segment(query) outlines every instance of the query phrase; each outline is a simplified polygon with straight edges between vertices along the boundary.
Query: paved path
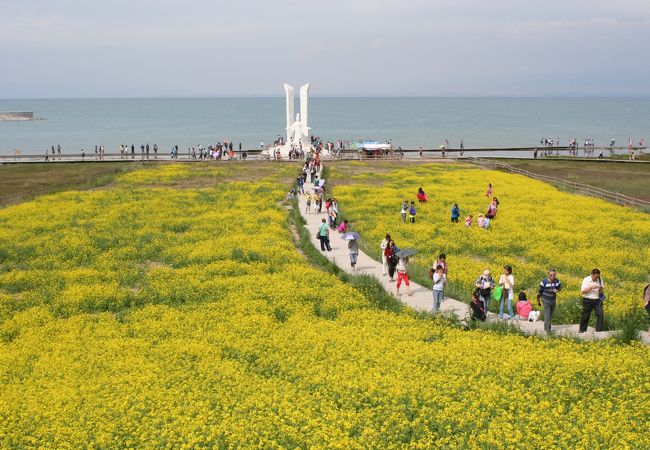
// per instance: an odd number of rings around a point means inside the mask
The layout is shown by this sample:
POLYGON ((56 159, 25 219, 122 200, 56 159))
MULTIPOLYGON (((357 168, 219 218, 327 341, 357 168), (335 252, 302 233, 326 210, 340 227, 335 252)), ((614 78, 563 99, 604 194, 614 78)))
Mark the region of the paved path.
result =
MULTIPOLYGON (((400 291, 401 295, 397 296, 396 283, 391 283, 389 277, 383 274, 383 264, 373 259, 361 251, 359 252, 356 270, 351 269, 349 254, 346 241, 342 240, 338 232, 330 230, 330 243, 332 251, 322 252, 329 260, 345 271, 352 274, 365 274, 372 275, 380 281, 385 290, 398 298, 406 305, 418 311, 433 311, 433 299, 431 287, 420 285, 411 281, 412 296, 407 295, 405 287, 401 286, 400 291)), ((312 205, 311 213, 306 213, 306 200, 303 194, 299 198, 300 212, 305 220, 312 244, 320 250, 320 242, 316 237, 316 233, 326 215, 324 207, 321 214, 315 212, 312 205)), ((553 325, 552 330, 556 335, 575 336, 585 339, 602 339, 611 336, 613 332, 609 331, 597 332, 591 327, 583 334, 578 333, 578 324, 570 324, 568 325, 553 325)), ((469 304, 450 298, 446 296, 441 305, 441 314, 454 314, 461 320, 469 319, 469 304)), ((509 322, 519 326, 524 333, 544 335, 543 316, 540 321, 535 322, 521 321, 514 319, 509 322)), ((488 313, 488 321, 499 321, 497 315, 493 313, 488 313)), ((313 184, 306 182, 304 188, 306 192, 313 192, 313 184)), ((642 331, 643 341, 650 341, 650 336, 642 331)))

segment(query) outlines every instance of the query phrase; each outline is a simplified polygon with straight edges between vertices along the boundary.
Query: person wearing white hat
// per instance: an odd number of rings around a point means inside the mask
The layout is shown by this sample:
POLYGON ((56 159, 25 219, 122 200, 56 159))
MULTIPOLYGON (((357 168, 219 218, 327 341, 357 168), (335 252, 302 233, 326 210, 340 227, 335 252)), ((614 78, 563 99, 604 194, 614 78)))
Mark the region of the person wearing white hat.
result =
POLYGON ((480 277, 475 281, 475 285, 478 291, 480 301, 483 303, 486 314, 487 314, 489 305, 489 301, 495 284, 493 279, 490 274, 490 270, 485 269, 480 277))

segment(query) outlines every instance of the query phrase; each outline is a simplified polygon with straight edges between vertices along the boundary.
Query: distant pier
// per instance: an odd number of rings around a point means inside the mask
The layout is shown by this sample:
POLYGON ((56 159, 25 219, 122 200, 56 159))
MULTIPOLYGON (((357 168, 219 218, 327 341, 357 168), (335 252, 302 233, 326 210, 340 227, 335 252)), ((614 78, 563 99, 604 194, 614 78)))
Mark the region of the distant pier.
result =
POLYGON ((0 112, 0 121, 30 121, 34 120, 34 116, 33 112, 0 112))

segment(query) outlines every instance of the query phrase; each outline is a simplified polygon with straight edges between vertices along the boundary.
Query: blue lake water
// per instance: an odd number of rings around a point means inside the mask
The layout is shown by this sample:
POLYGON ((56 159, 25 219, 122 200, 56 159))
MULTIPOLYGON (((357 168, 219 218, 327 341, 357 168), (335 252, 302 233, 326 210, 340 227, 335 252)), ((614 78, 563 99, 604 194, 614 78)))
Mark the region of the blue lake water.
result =
MULTIPOLYGON (((351 139, 392 140, 394 145, 406 148, 437 148, 447 138, 452 148, 457 148, 462 137, 466 148, 493 147, 530 147, 538 145, 541 137, 560 138, 561 145, 566 145, 569 138, 577 138, 580 143, 586 138, 594 138, 596 145, 607 145, 615 137, 617 145, 626 145, 630 136, 636 144, 643 138, 650 138, 650 99, 646 98, 317 98, 310 98, 309 124, 312 133, 326 140, 351 139)), ((78 153, 82 147, 87 151, 103 144, 108 152, 117 152, 120 144, 157 144, 162 152, 177 144, 182 151, 189 146, 208 145, 225 139, 242 144, 244 148, 258 148, 260 141, 272 142, 278 134, 285 135, 285 100, 279 97, 272 98, 117 99, 0 100, 0 111, 33 111, 35 116, 48 119, 25 122, 0 122, 0 154, 12 154, 14 149, 20 149, 23 154, 40 154, 52 145, 61 144, 65 153, 78 153)))

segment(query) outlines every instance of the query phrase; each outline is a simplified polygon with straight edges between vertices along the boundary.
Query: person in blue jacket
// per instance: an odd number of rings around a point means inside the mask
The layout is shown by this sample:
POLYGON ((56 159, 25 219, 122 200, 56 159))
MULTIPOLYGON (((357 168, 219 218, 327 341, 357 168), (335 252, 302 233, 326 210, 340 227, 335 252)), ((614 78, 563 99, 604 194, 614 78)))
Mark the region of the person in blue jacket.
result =
POLYGON ((453 222, 458 223, 460 212, 459 206, 455 203, 454 204, 451 210, 451 222, 453 222))

